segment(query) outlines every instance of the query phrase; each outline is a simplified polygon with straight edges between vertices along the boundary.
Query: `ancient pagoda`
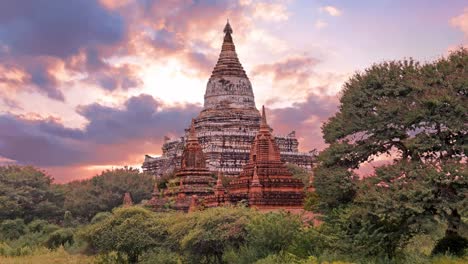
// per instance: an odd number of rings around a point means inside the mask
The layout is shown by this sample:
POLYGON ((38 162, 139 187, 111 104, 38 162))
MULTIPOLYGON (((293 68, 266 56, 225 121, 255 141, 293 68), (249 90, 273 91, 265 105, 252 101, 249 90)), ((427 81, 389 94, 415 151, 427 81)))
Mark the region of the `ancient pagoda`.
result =
POLYGON ((280 150, 274 138, 271 133, 271 129, 267 123, 265 109, 262 107, 262 116, 260 128, 251 147, 250 155, 248 164, 244 167, 238 178, 231 181, 227 189, 230 203, 237 203, 242 201, 246 201, 250 207, 257 208, 261 210, 270 210, 281 209, 292 210, 296 209, 300 210, 303 208, 304 192, 304 185, 300 179, 295 179, 280 158, 280 150))
MULTIPOLYGON (((204 98, 204 107, 194 121, 194 126, 204 153, 208 169, 213 172, 221 171, 227 176, 238 176, 249 160, 249 156, 251 145, 260 127, 261 119, 260 114, 256 107, 251 83, 238 58, 232 36, 233 30, 228 21, 224 29, 224 38, 219 58, 208 81, 204 98)), ((186 130, 185 136, 175 139, 165 138, 165 142, 162 148, 162 156, 158 157, 145 156, 145 160, 142 166, 143 170, 158 176, 168 173, 181 165, 185 143, 188 139, 190 132, 186 130)), ((292 163, 309 170, 312 168, 314 153, 299 153, 298 148, 298 143, 294 131, 285 136, 275 136, 275 140, 279 150, 281 161, 292 163)))
POLYGON ((160 210, 160 206, 167 206, 167 209, 171 209, 188 212, 190 205, 194 199, 205 197, 213 194, 213 187, 216 182, 212 174, 208 169, 206 165, 206 160, 201 146, 198 140, 195 129, 194 120, 192 120, 192 124, 189 130, 189 133, 182 156, 180 168, 176 169, 175 177, 168 182, 168 187, 162 196, 162 198, 156 185, 152 198, 149 202, 149 205, 153 206, 156 210, 160 210))

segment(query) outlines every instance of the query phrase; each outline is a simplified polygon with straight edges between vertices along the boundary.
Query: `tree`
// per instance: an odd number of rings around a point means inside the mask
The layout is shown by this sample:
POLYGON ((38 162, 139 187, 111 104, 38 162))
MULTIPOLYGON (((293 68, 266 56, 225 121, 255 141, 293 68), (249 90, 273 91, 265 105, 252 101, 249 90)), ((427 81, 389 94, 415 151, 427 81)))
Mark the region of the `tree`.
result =
POLYGON ((223 254, 227 248, 238 248, 245 240, 247 234, 246 229, 247 223, 254 213, 247 208, 231 207, 219 207, 217 208, 212 208, 202 211, 198 211, 184 215, 173 215, 165 218, 171 222, 164 225, 168 226, 169 239, 178 243, 180 252, 187 256, 187 260, 189 260, 193 263, 222 263, 222 258, 223 254))
POLYGON ((325 140, 331 146, 319 155, 319 162, 315 175, 316 187, 319 197, 329 210, 341 203, 343 197, 347 198, 345 202, 351 202, 367 210, 377 219, 373 224, 386 226, 398 223, 406 233, 399 237, 404 240, 422 222, 432 219, 441 219, 447 222, 447 235, 458 234, 462 216, 466 217, 466 160, 468 152, 466 146, 467 128, 468 50, 461 48, 448 56, 427 64, 420 64, 412 60, 386 62, 374 65, 362 73, 357 73, 345 83, 338 112, 322 126, 325 140), (343 196, 343 192, 334 193, 341 182, 354 185, 358 184, 351 173, 364 162, 368 162, 384 154, 393 156, 393 165, 386 166, 376 171, 374 179, 358 186, 355 193, 343 196))
POLYGON ((349 156, 348 152, 350 151, 351 145, 342 143, 344 144, 333 144, 328 148, 321 152, 317 159, 319 165, 314 170, 314 179, 313 184, 315 188, 315 193, 318 198, 318 201, 314 207, 320 212, 325 213, 329 212, 335 208, 340 206, 344 206, 353 201, 356 193, 356 183, 357 175, 350 170, 353 166, 353 162, 349 156))
POLYGON ((112 216, 104 219, 86 227, 84 230, 80 231, 79 236, 83 238, 94 251, 105 253, 116 251, 127 256, 129 263, 137 263, 141 254, 149 249, 160 246, 166 238, 163 232, 164 228, 158 225, 154 213, 145 209, 137 207, 131 207, 127 208, 118 208, 114 210, 112 216))
POLYGON ((63 214, 62 210, 64 198, 63 193, 60 188, 52 184, 53 180, 49 175, 31 166, 4 166, 0 168, 0 219, 10 219, 21 218, 28 222, 36 218, 45 219, 56 221, 60 219, 63 214))
POLYGON ((286 164, 286 165, 288 169, 292 174, 294 178, 302 180, 303 184, 306 186, 308 186, 311 174, 306 169, 302 168, 297 165, 289 163, 286 164))
POLYGON ((130 168, 123 168, 121 169, 107 170, 96 176, 90 179, 68 183, 64 188, 66 191, 65 209, 71 212, 74 217, 79 218, 83 221, 88 221, 99 212, 110 211, 114 208, 122 205, 122 198, 125 192, 130 192, 135 203, 139 203, 141 200, 151 198, 154 183, 153 176, 140 172, 136 169, 130 168))

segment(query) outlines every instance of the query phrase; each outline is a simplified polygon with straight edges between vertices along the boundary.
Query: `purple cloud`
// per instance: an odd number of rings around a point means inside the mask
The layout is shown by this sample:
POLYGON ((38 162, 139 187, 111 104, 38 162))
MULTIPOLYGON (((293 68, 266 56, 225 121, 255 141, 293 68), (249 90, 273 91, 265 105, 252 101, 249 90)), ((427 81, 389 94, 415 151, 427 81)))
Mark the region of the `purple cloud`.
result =
POLYGON ((17 161, 24 164, 33 164, 39 166, 61 166, 83 164, 96 164, 96 162, 113 163, 125 162, 130 155, 143 155, 145 150, 149 152, 159 151, 163 135, 168 132, 181 133, 188 125, 189 120, 200 111, 200 106, 191 104, 173 107, 166 107, 159 101, 148 95, 142 95, 129 98, 120 109, 96 104, 79 107, 78 112, 89 121, 83 129, 75 129, 64 127, 59 120, 51 119, 35 119, 7 114, 0 115, 0 156, 17 161), (143 145, 146 149, 142 149, 143 145))

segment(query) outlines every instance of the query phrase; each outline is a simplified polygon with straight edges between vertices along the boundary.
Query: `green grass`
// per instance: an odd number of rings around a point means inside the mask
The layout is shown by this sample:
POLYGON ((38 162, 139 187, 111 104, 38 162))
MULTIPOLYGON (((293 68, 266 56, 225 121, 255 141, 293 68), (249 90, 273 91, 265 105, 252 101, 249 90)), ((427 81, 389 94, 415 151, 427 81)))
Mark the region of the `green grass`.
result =
POLYGON ((94 257, 90 256, 81 255, 81 254, 72 255, 67 252, 62 248, 53 251, 43 248, 37 250, 30 255, 24 256, 14 257, 10 257, 0 256, 0 263, 5 264, 63 264, 90 264, 94 263, 94 257))

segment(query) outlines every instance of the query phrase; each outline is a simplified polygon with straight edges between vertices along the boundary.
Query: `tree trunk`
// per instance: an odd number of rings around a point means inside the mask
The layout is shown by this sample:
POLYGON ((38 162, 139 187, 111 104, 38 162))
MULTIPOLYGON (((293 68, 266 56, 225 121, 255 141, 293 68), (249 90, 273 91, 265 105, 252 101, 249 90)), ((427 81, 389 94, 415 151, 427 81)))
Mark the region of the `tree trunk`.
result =
POLYGON ((461 223, 461 217, 458 212, 457 209, 453 209, 447 220, 448 224, 446 231, 446 236, 454 235, 458 235, 459 228, 461 223))
POLYGON ((128 255, 128 259, 129 263, 134 264, 134 263, 138 263, 138 258, 139 258, 138 254, 133 253, 128 255))

